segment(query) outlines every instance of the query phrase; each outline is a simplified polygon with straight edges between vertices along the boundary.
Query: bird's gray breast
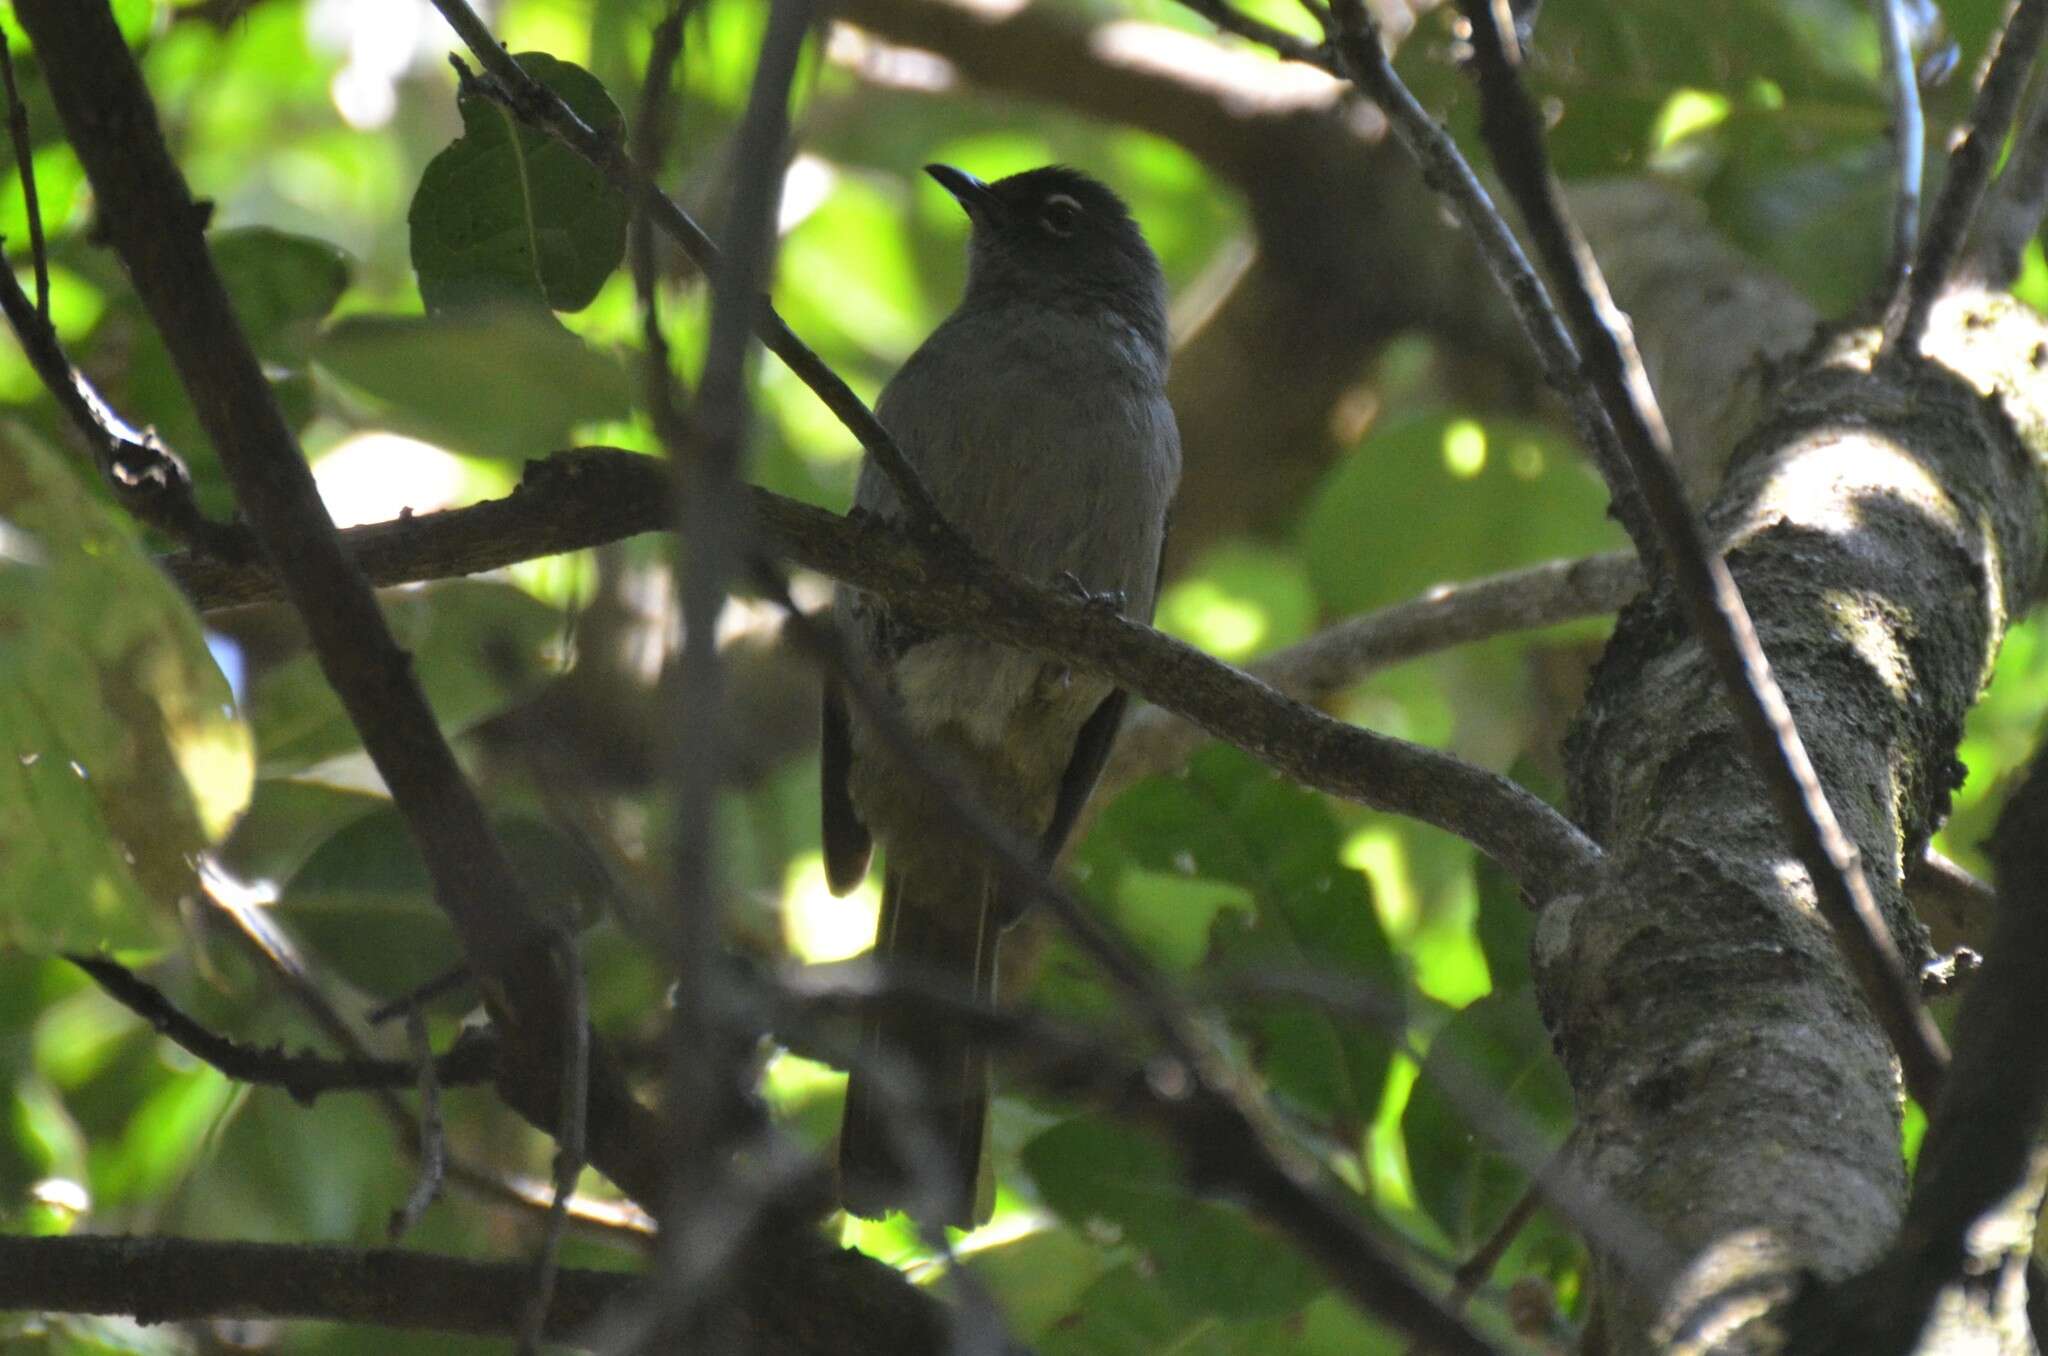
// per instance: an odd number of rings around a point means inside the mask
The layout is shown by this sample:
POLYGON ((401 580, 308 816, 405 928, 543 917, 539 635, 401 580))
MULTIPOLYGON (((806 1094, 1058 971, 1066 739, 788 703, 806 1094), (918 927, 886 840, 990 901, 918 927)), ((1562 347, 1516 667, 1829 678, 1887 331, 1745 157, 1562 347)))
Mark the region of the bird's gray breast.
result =
MULTIPOLYGON (((1178 435, 1164 392, 1164 360, 1131 328, 1109 314, 1011 304, 985 312, 960 311, 931 336, 886 389, 876 411, 925 481, 949 521, 998 564, 1040 581, 1071 575, 1093 593, 1121 591, 1129 614, 1149 619, 1164 524, 1181 468, 1178 435)), ((928 730, 950 723, 973 744, 989 745, 1015 738, 1019 709, 1047 701, 1080 713, 1057 712, 1055 723, 1076 725, 1108 690, 1099 680, 1074 678, 1048 693, 1046 665, 1036 657, 970 637, 948 636, 911 647, 888 674, 913 724, 928 730)), ((872 462, 863 469, 855 503, 882 516, 897 516, 898 496, 872 462)))

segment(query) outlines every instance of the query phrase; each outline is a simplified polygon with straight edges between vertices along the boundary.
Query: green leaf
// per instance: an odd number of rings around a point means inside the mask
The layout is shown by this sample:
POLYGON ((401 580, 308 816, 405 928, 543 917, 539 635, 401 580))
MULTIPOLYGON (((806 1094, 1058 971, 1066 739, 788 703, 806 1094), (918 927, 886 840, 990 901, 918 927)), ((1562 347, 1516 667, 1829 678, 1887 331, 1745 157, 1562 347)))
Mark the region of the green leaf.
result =
MULTIPOLYGON (((628 204, 587 161, 551 136, 518 126, 503 107, 480 95, 466 94, 457 100, 465 133, 428 163, 409 211, 412 262, 430 315, 484 303, 538 301, 555 310, 574 311, 588 305, 623 257, 628 204)), ((602 135, 618 137, 624 120, 599 81, 586 70, 543 53, 530 52, 515 58, 529 74, 561 97, 584 122, 602 135)))
POLYGON ((1408 598, 1436 584, 1624 544, 1620 530, 1605 519, 1606 495, 1580 455, 1551 429, 1531 423, 1431 414, 1393 420, 1380 428, 1327 476, 1310 503, 1298 533, 1318 598, 1336 612, 1362 611, 1408 598))
POLYGON ((1011 1331, 1027 1338, 1049 1328, 1069 1312, 1084 1305, 1083 1296, 1109 1263, 1104 1249, 1072 1229, 1042 1228, 1009 1242, 974 1251, 968 1264, 997 1301, 1011 1331))
MULTIPOLYGON (((555 669, 549 652, 560 633, 561 619, 554 609, 509 584, 478 580, 453 580, 384 600, 385 615, 397 641, 411 651, 414 669, 444 730, 459 732, 501 711, 536 689, 555 669)), ((359 747, 357 732, 310 654, 302 655, 265 674, 255 686, 250 703, 264 777, 284 776, 359 747)))
POLYGON ((222 837, 248 801, 252 774, 251 742, 189 605, 140 548, 137 531, 30 436, 0 437, 0 881, 0 942, 35 950, 85 950, 149 944, 157 939, 154 923, 194 886, 192 857, 222 837))
POLYGON ((1521 1130, 1547 1133, 1560 1142, 1573 1117, 1569 1087, 1553 1055, 1531 991, 1526 987, 1481 998, 1455 1015, 1433 1041, 1402 1118, 1402 1129, 1417 1201, 1462 1252, 1487 1237, 1526 1186, 1527 1176, 1482 1139, 1445 1090, 1448 1080, 1483 1086, 1506 1102, 1522 1119, 1521 1130))
POLYGON ((1322 1288, 1316 1269, 1268 1230, 1234 1209, 1189 1198, 1187 1185, 1168 1152, 1153 1141, 1121 1126, 1090 1118, 1078 1118, 1056 1125, 1028 1142, 1021 1156, 1048 1205, 1071 1224, 1093 1231, 1109 1225, 1120 1231, 1125 1242, 1147 1254, 1157 1266, 1158 1284, 1180 1307, 1237 1319, 1285 1314, 1298 1309, 1322 1288))
POLYGON ((370 417, 397 431, 458 451, 487 456, 524 458, 561 447, 576 424, 627 417, 632 387, 623 365, 566 330, 550 313, 537 307, 504 304, 437 316, 352 316, 327 329, 312 351, 320 366, 370 400, 370 417))
MULTIPOLYGON (((1153 954, 1183 954, 1155 939, 1204 930, 1210 967, 1238 973, 1323 973, 1354 982, 1398 1012, 1403 984, 1363 875, 1341 861, 1344 835, 1321 798, 1279 778, 1240 752, 1219 746, 1197 754, 1185 776, 1149 779, 1113 802, 1081 850, 1095 898, 1112 900, 1124 929, 1152 941, 1153 954)), ((1392 1049, 1386 1032, 1301 1004, 1258 1001, 1236 1015, 1235 1024, 1248 1040, 1253 1060, 1274 1089, 1348 1138, 1362 1132, 1378 1106, 1392 1049)))
POLYGON ((327 242, 261 226, 213 233, 208 242, 245 333, 262 359, 294 368, 303 367, 319 322, 330 313, 349 284, 353 268, 346 253, 327 242))
MULTIPOLYGON (((275 911, 308 946, 352 982, 372 992, 396 995, 459 962, 460 954, 452 928, 434 902, 431 880, 413 839, 397 809, 387 804, 339 830, 318 847, 286 884, 275 911)), ((538 818, 521 815, 494 816, 492 825, 518 876, 534 901, 583 918, 609 897, 609 882, 602 868, 584 847, 538 818)))

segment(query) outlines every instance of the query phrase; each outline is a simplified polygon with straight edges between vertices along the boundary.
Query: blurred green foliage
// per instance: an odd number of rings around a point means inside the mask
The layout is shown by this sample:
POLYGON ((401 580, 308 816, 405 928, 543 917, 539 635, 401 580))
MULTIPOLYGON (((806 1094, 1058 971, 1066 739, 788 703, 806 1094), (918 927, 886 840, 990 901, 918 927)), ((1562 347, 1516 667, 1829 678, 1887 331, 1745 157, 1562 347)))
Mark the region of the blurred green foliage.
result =
MULTIPOLYGON (((0 1227, 377 1243, 412 1173, 405 1146, 367 1100, 330 1096, 308 1110, 200 1067, 51 957, 62 947, 154 946, 155 978, 208 1025, 249 1042, 325 1040, 192 889, 188 859, 248 806, 215 856, 231 878, 278 895, 263 912, 351 1016, 432 976, 457 954, 416 860, 296 629, 273 614, 214 618, 213 647, 82 470, 50 453, 66 435, 18 351, 0 347, 0 960, 0 1227)), ((392 433, 434 445, 377 473, 430 509, 429 461, 502 485, 505 465, 585 440, 656 449, 638 402, 639 316, 618 263, 623 217, 593 175, 456 94, 439 22, 413 1, 259 0, 218 22, 164 0, 118 0, 181 164, 212 210, 215 256, 295 429, 341 490, 340 450, 392 433)), ((1448 1091, 1462 1075, 1492 1089, 1544 1143, 1562 1139, 1570 1110, 1527 991, 1528 915, 1508 881, 1447 835, 1302 793, 1240 754, 1215 749, 1103 806, 1073 862, 1088 898, 1172 975, 1203 993, 1234 1070, 1272 1095, 1276 1132, 1357 1192, 1359 1211, 1434 1284, 1493 1228, 1525 1183, 1448 1091), (1313 981, 1319 997, 1259 989, 1260 977, 1313 981)), ((1885 110, 1867 7, 1849 0, 1549 0, 1534 63, 1567 176, 1654 172, 1696 190, 1719 226, 1831 308, 1869 291, 1885 244, 1885 110)), ((1225 180, 1177 144, 1054 109, 864 80, 845 60, 810 60, 804 68, 775 299, 796 330, 869 398, 958 296, 965 224, 916 166, 945 159, 990 177, 1053 159, 1094 168, 1128 197, 1182 294, 1253 228, 1225 180)), ((1230 1203, 1189 1200, 1180 1164, 1156 1141, 1078 1107, 1005 1091, 994 1119, 1002 1209, 965 1253, 1022 1338, 1051 1353, 1399 1352, 1400 1343, 1327 1293, 1318 1271, 1230 1203)), ((1463 402, 1418 340, 1386 361, 1385 406, 1270 539, 1210 542, 1163 596, 1161 625, 1234 660, 1256 659, 1342 617, 1460 578, 1617 544, 1598 487, 1556 428, 1463 402)), ((591 658, 583 566, 406 590, 386 610, 540 894, 582 918, 594 1016, 636 1073, 656 1067, 665 985, 640 918, 664 876, 657 722, 609 747, 610 781, 591 786, 503 757, 505 725, 591 658)), ((91 200, 28 55, 24 88, 63 338, 118 407, 184 453, 210 509, 228 511, 228 491, 158 338, 91 227, 91 200)), ((1382 673, 1329 703, 1338 714, 1549 784, 1557 728, 1535 699, 1539 674, 1581 662, 1595 626, 1518 637, 1382 673)), ((781 748, 730 792, 719 822, 739 948, 769 960, 820 953, 813 767, 781 748)), ((598 122, 634 106, 657 0, 503 0, 497 30, 598 122)), ((709 0, 689 22, 671 183, 714 232, 762 7, 709 0)), ((1971 770, 1944 842, 1967 861, 1995 814, 1997 785, 2039 739, 2048 644, 2031 622, 2015 630, 1961 751, 1971 770)), ((752 478, 783 494, 843 506, 857 465, 852 440, 785 371, 761 367, 752 478)), ((496 1172, 544 1174, 550 1146, 481 1093, 452 1094, 447 1116, 455 1152, 496 1172)), ((95 1320, 0 1317, 6 1350, 200 1351, 196 1334, 95 1320)), ((1425 12, 1400 52, 1403 73, 1462 136, 1475 121, 1447 7, 1425 12)), ((470 1256, 517 1256, 533 1239, 532 1221, 458 1194, 430 1212, 413 1241, 470 1256)), ((792 1134, 820 1148, 835 1125, 839 1075, 786 1053, 770 1060, 763 1093, 792 1134)), ((244 1348, 399 1356, 484 1345, 315 1325, 236 1327, 244 1348)), ((1117 1023, 1118 1001, 1071 948, 1053 944, 1032 996, 1063 1016, 1117 1023)), ((704 298, 694 270, 663 250, 664 324, 685 378, 701 363, 704 298)), ((1540 1217, 1498 1276, 1540 1276, 1569 1311, 1579 1290, 1577 1245, 1540 1217)), ((846 1239, 927 1275, 939 1261, 902 1222, 847 1226, 846 1239)), ((1961 0, 1944 7, 1966 71, 1981 56, 2001 4, 1961 0)), ((1206 33, 1169 0, 1040 2, 1206 33)), ((661 547, 642 541, 608 552, 604 569, 649 588, 661 547)), ((25 200, 13 175, 0 182, 0 236, 26 240, 25 200)), ((1937 134, 1968 99, 1961 79, 1929 95, 1937 134)), ((572 1263, 629 1265, 632 1250, 578 1239, 572 1263)), ((2021 294, 2048 304, 2048 268, 2035 250, 2021 294)), ((1309 33, 1294 3, 1258 0, 1262 17, 1309 33)), ((469 999, 458 993, 431 1014, 443 1044, 469 999)), ((1481 1321, 1499 1327, 1499 1284, 1481 1293, 1481 1321)))

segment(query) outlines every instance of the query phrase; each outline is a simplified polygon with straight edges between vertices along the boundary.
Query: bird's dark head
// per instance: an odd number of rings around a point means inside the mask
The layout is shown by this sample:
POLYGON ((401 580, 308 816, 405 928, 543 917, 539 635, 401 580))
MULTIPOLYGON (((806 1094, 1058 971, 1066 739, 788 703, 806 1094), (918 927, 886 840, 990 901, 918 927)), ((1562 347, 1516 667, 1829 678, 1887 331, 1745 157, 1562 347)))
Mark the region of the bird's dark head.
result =
POLYGON ((986 183, 950 165, 932 164, 925 170, 957 200, 972 222, 968 300, 985 302, 1020 296, 1058 306, 1106 305, 1164 351, 1166 341, 1165 286, 1159 263, 1125 204, 1111 189, 1086 174, 1064 166, 1047 166, 986 183))

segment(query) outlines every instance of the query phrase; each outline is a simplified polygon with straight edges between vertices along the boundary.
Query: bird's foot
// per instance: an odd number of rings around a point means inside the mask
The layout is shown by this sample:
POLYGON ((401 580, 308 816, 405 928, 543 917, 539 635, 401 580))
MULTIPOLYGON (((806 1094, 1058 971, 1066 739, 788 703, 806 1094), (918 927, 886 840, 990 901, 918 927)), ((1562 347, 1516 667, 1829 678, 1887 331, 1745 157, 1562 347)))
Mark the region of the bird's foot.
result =
POLYGON ((1056 584, 1063 590, 1076 598, 1085 605, 1121 613, 1129 602, 1123 589, 1111 589, 1100 591, 1092 591, 1071 571, 1062 570, 1056 578, 1056 584))

